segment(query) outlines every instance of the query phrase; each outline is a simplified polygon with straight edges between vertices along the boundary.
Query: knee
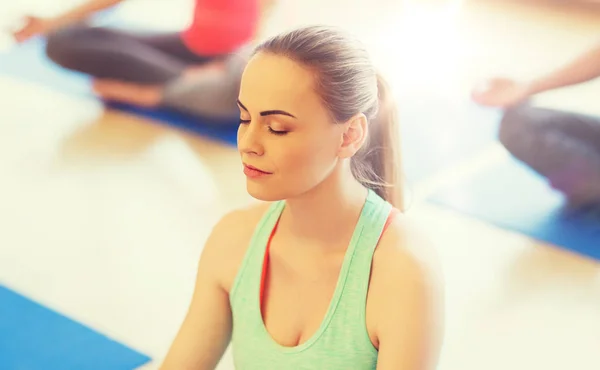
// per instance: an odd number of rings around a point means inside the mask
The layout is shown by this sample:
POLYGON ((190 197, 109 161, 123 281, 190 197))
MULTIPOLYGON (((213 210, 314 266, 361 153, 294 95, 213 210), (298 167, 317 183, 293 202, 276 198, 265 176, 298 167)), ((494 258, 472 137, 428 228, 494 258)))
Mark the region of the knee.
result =
POLYGON ((505 111, 500 123, 499 134, 499 140, 509 151, 513 146, 517 144, 528 136, 527 133, 531 131, 534 127, 536 123, 533 121, 534 111, 536 109, 528 105, 521 105, 509 108, 505 111))
POLYGON ((95 28, 85 25, 74 25, 62 28, 49 34, 47 39, 45 52, 49 59, 66 68, 72 68, 77 62, 78 57, 82 51, 88 44, 92 43, 100 37, 102 37, 103 29, 95 28))
POLYGON ((82 26, 69 26, 71 27, 66 27, 53 32, 48 35, 47 39, 45 52, 49 59, 64 67, 69 67, 72 57, 74 48, 75 48, 82 34, 86 32, 86 28, 82 26))

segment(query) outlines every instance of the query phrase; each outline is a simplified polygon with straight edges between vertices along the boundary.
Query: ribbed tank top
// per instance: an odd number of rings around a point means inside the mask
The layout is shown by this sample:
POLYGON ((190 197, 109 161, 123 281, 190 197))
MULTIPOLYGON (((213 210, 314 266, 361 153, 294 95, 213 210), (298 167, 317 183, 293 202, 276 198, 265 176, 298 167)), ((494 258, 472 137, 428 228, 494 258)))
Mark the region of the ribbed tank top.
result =
POLYGON ((196 0, 193 19, 190 25, 181 35, 183 41, 190 50, 200 55, 208 56, 228 54, 252 40, 258 28, 260 15, 259 0, 196 0))
POLYGON ((265 327, 261 312, 261 286, 265 256, 271 235, 285 206, 285 201, 274 202, 265 214, 257 226, 230 293, 230 301, 233 319, 232 347, 235 366, 237 370, 280 370, 284 369, 303 370, 316 369, 339 370, 376 370, 378 352, 371 343, 366 326, 366 302, 373 254, 392 211, 393 207, 370 189, 345 255, 334 293, 325 316, 318 330, 311 338, 295 347, 282 346, 273 339, 265 327))

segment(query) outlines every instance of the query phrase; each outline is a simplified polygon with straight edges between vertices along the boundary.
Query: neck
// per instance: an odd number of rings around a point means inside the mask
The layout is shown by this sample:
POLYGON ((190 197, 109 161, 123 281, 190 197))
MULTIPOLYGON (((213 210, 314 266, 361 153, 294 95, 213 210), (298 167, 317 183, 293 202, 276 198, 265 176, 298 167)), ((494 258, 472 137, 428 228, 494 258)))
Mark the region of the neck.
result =
POLYGON ((286 209, 281 219, 294 237, 307 241, 330 245, 339 244, 340 238, 353 231, 366 199, 367 189, 354 178, 348 169, 336 169, 333 174, 312 190, 298 197, 286 200, 286 209), (288 220, 283 221, 284 217, 288 220))

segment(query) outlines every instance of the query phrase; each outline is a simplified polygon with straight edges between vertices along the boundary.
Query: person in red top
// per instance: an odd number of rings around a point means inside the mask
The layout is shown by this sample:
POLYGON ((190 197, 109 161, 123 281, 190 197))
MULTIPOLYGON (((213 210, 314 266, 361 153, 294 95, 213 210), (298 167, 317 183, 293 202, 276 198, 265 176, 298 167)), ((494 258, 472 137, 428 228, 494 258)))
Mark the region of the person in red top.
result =
POLYGON ((196 0, 193 20, 190 27, 182 33, 182 40, 188 48, 199 55, 219 55, 226 54, 241 46, 254 37, 260 19, 259 0, 196 0))
POLYGON ((62 67, 94 77, 94 90, 103 98, 147 105, 156 105, 158 97, 156 93, 168 84, 192 74, 207 70, 212 74, 226 63, 226 59, 253 41, 259 29, 263 16, 274 4, 275 0, 195 0, 193 20, 187 28, 179 32, 151 34, 130 32, 107 27, 96 27, 83 22, 93 14, 117 4, 124 0, 90 0, 77 7, 53 18, 26 17, 24 26, 12 34, 18 43, 35 36, 47 36, 46 53, 51 60, 62 67), (127 97, 137 92, 136 97, 128 100, 127 97))

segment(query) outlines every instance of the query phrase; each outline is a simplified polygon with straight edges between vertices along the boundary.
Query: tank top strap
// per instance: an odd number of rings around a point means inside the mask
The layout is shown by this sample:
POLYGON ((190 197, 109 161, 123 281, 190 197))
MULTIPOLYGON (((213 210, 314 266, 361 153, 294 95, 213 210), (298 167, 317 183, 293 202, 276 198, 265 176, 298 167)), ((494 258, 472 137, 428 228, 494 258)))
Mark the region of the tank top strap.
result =
POLYGON ((349 267, 342 296, 339 303, 341 305, 336 313, 346 319, 358 319, 364 324, 366 301, 370 278, 373 255, 375 250, 391 216, 394 209, 391 204, 380 197, 373 191, 369 191, 369 194, 365 203, 363 211, 358 223, 359 232, 357 237, 352 241, 353 257, 349 267))
POLYGON ((258 224, 249 243, 247 250, 230 292, 230 298, 233 307, 238 298, 246 303, 250 300, 255 303, 252 307, 259 305, 260 290, 262 270, 266 249, 272 232, 278 221, 285 206, 285 201, 278 201, 272 203, 258 224))

